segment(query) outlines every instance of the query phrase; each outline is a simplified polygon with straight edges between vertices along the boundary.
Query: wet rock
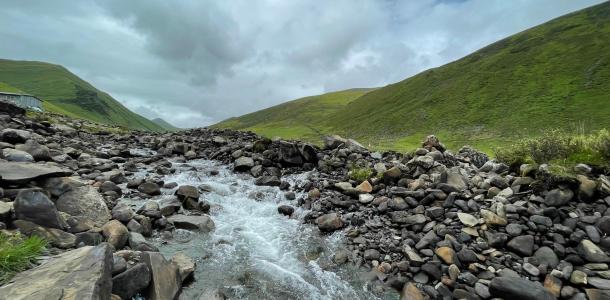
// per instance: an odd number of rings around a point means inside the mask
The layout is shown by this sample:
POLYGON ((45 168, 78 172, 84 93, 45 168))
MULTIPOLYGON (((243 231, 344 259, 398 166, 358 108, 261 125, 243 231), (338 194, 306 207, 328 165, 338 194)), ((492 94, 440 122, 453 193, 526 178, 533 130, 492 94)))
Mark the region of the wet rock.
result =
POLYGON ((177 189, 175 193, 178 198, 178 199, 183 200, 187 198, 196 199, 198 199, 200 195, 198 190, 196 187, 189 185, 182 185, 177 189))
POLYGON ((57 199, 56 204, 58 210, 67 213, 72 216, 84 218, 92 221, 96 226, 101 227, 112 217, 103 198, 96 189, 90 186, 83 186, 81 187, 77 187, 63 194, 57 199))
POLYGON ((137 263, 126 271, 117 275, 112 278, 112 293, 119 296, 123 299, 130 299, 134 296, 139 292, 145 289, 149 285, 151 278, 151 273, 149 269, 146 264, 142 263, 137 263))
POLYGON ((169 262, 158 252, 143 252, 142 254, 141 261, 146 264, 151 273, 151 281, 147 290, 148 298, 151 300, 158 300, 175 299, 181 288, 181 280, 178 268, 176 265, 169 262))
POLYGON ((294 213, 294 207, 293 207, 289 205, 282 205, 278 207, 278 212, 283 215, 290 216, 294 213))
POLYGON ((45 227, 58 228, 63 228, 63 222, 60 217, 55 204, 42 192, 34 190, 23 190, 18 193, 13 205, 16 219, 30 221, 45 227))
POLYGON ((112 251, 106 243, 95 247, 88 246, 63 253, 34 268, 18 274, 12 279, 10 283, 0 287, 0 298, 13 300, 44 299, 109 299, 112 288, 111 272, 112 268, 112 251))
POLYGON ((255 185, 262 186, 280 186, 282 182, 280 180, 277 176, 272 176, 264 175, 260 177, 258 177, 255 181, 255 185))
POLYGON ((182 206, 181 202, 175 197, 172 197, 168 198, 164 198, 162 199, 158 202, 160 214, 164 216, 168 216, 173 214, 179 211, 182 206))
POLYGON ((102 232, 107 242, 113 246, 117 250, 122 248, 126 243, 129 237, 129 233, 126 227, 120 222, 116 220, 112 220, 105 224, 102 228, 102 232))
POLYGON ((209 232, 214 230, 215 226, 214 222, 210 217, 206 215, 200 216, 173 215, 166 219, 171 223, 178 228, 193 230, 200 230, 203 232, 209 232))
POLYGON ((254 161, 252 158, 248 157, 241 157, 237 159, 236 159, 234 163, 234 171, 243 172, 249 171, 254 165, 254 161))
POLYGON ((138 191, 139 191, 145 194, 153 196, 156 195, 160 195, 161 193, 160 188, 156 183, 150 182, 145 182, 138 186, 138 191))
POLYGON ((526 299, 553 300, 556 298, 546 290, 545 290, 543 286, 530 281, 529 280, 516 277, 497 277, 492 279, 489 286, 489 290, 492 297, 502 298, 506 300, 522 300, 526 299))
POLYGON ((188 281, 188 280, 192 279, 196 265, 193 259, 181 252, 177 252, 169 261, 178 267, 179 274, 182 282, 188 281))
POLYGON ((340 217, 337 213, 332 213, 324 215, 323 215, 319 217, 316 219, 316 223, 321 231, 334 231, 339 229, 343 227, 343 222, 340 217))

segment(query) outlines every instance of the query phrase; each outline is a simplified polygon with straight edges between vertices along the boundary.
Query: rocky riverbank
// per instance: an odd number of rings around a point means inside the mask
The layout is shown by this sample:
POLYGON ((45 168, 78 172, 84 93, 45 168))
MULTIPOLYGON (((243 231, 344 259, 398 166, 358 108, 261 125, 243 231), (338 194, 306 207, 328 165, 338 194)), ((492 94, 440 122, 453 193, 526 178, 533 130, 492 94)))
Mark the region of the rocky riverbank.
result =
MULTIPOLYGON (((136 132, 112 134, 106 131, 93 133, 80 130, 69 119, 59 125, 27 119, 18 108, 0 103, 0 227, 10 234, 17 230, 24 234, 41 236, 50 242, 52 256, 37 267, 19 274, 0 289, 0 299, 128 299, 139 293, 151 299, 172 299, 179 295, 182 284, 190 282, 195 267, 194 259, 182 254, 164 258, 150 238, 170 239, 176 229, 213 233, 215 225, 205 186, 181 185, 163 181, 164 176, 178 172, 171 162, 187 163, 195 159, 211 159, 233 166, 233 171, 253 176, 257 185, 279 187, 293 204, 278 206, 278 213, 290 217, 297 206, 309 210, 304 220, 317 226, 322 235, 342 230, 348 242, 331 256, 333 264, 354 264, 371 270, 371 285, 378 289, 393 288, 399 290, 403 299, 608 299, 610 295, 610 237, 610 180, 597 169, 580 164, 576 177, 558 177, 548 172, 548 166, 523 165, 518 171, 489 159, 486 155, 467 147, 452 155, 432 136, 412 154, 370 152, 355 141, 334 137, 327 137, 324 149, 300 142, 272 141, 247 132, 199 129, 163 134, 136 132), (305 183, 291 186, 283 177, 316 169, 305 183), (144 204, 135 209, 124 202, 135 198, 144 204), (161 192, 175 189, 174 197, 159 199, 161 192)), ((216 176, 213 171, 200 176, 216 176)))

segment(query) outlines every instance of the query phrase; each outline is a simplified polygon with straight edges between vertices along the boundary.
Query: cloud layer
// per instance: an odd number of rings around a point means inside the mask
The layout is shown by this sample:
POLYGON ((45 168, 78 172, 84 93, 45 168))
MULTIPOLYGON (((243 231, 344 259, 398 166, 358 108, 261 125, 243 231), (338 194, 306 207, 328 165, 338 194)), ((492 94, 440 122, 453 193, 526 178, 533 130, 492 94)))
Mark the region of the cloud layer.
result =
POLYGON ((16 1, 6 0, 0 13, 0 58, 38 60, 61 64, 110 94, 133 110, 149 118, 160 117, 180 127, 203 126, 299 97, 348 88, 382 86, 454 60, 497 40, 566 13, 602 2, 598 0, 573 1, 569 0, 463 0, 377 1, 355 0, 317 1, 300 0, 288 1, 269 0, 255 1, 164 1, 160 0, 108 1, 16 1))

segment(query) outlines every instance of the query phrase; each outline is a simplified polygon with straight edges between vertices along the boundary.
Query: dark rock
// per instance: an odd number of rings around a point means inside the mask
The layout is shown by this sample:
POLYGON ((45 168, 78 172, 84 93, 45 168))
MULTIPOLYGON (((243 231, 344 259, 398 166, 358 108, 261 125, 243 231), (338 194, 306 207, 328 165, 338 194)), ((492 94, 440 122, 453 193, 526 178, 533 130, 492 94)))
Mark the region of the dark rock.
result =
POLYGON ((294 207, 287 205, 282 205, 278 207, 278 211, 279 213, 287 216, 291 216, 294 212, 294 207))
POLYGON ((534 237, 531 235, 522 235, 524 236, 519 236, 512 238, 507 244, 507 248, 512 251, 523 256, 529 257, 533 254, 534 242, 534 237))
POLYGON ((279 157, 280 161, 283 165, 290 166, 299 166, 303 164, 303 160, 301 156, 300 152, 296 145, 288 142, 280 141, 279 146, 279 157))
POLYGON ((160 188, 156 183, 150 182, 145 182, 138 186, 138 191, 139 191, 145 194, 153 196, 156 195, 160 195, 161 193, 160 188))
POLYGON ((200 216, 173 215, 166 219, 171 223, 178 228, 193 230, 200 230, 204 232, 208 232, 214 230, 215 226, 214 222, 210 217, 206 215, 200 216))
POLYGON ((555 300, 556 298, 540 285, 525 279, 513 277, 499 277, 492 279, 492 280, 489 286, 489 291, 492 297, 502 298, 506 300, 522 300, 527 299, 550 300, 555 300))
POLYGON ((56 208, 54 203, 42 192, 34 190, 23 190, 18 193, 13 205, 14 206, 15 218, 23 220, 30 221, 45 227, 58 228, 63 228, 63 223, 56 208))
POLYGON ((58 210, 66 213, 72 216, 86 219, 92 221, 96 226, 101 227, 112 217, 103 198, 96 189, 90 186, 81 186, 73 189, 63 194, 57 199, 56 204, 58 210))
POLYGON ((555 189, 550 191, 549 191, 545 197, 544 201, 546 205, 551 206, 561 206, 565 205, 573 198, 574 194, 570 189, 555 189))
POLYGON ((334 231, 339 229, 343 227, 344 226, 343 222, 340 217, 337 213, 331 213, 329 214, 323 215, 317 218, 316 221, 318 228, 322 231, 334 231))
POLYGON ((126 271, 112 278, 112 293, 119 296, 123 299, 130 299, 134 296, 140 291, 144 290, 149 284, 151 279, 151 274, 149 269, 146 264, 142 263, 138 263, 126 271))
POLYGON ((33 180, 51 177, 61 177, 71 175, 71 171, 54 166, 44 164, 26 163, 12 162, 0 161, 0 181, 9 184, 22 184, 33 180))

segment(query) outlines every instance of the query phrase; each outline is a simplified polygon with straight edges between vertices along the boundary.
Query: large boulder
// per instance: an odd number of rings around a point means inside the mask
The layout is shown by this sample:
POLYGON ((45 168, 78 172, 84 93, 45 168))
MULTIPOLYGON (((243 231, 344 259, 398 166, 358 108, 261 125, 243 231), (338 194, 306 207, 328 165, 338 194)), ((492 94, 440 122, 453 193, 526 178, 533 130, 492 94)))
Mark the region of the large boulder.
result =
POLYGON ((34 162, 34 158, 28 153, 24 151, 19 150, 15 149, 7 148, 6 149, 2 149, 2 153, 4 157, 7 161, 18 162, 34 162))
POLYGON ((142 252, 141 261, 146 264, 151 273, 151 281, 147 292, 149 300, 164 300, 175 299, 181 288, 181 280, 178 267, 174 264, 169 262, 158 252, 142 252))
POLYGON ((346 139, 341 137, 337 135, 324 136, 324 144, 326 149, 335 149, 341 147, 345 147, 352 151, 357 152, 364 151, 367 149, 363 145, 352 139, 346 139))
POLYGON ((73 248, 76 244, 76 236, 70 233, 61 230, 56 228, 47 228, 34 223, 29 221, 21 220, 15 220, 13 223, 16 228, 22 233, 28 236, 37 236, 42 238, 50 244, 55 247, 64 249, 73 248))
POLYGON ((123 247, 126 243, 128 239, 129 235, 128 229, 118 220, 111 220, 102 227, 102 232, 108 243, 110 243, 115 249, 119 249, 123 247))
POLYGON ((16 219, 30 221, 45 227, 58 228, 63 228, 63 222, 54 203, 42 192, 35 190, 21 190, 18 194, 14 202, 14 210, 16 219))
POLYGON ((200 195, 198 190, 196 187, 189 185, 182 185, 177 189, 175 193, 177 197, 181 200, 183 200, 187 198, 195 199, 196 200, 198 199, 200 195))
POLYGON ((13 144, 20 144, 24 143, 31 138, 31 132, 24 130, 14 129, 8 128, 1 131, 0 132, 0 141, 1 141, 13 144))
POLYGON ((343 221, 342 221, 340 216, 336 213, 331 213, 320 216, 316 219, 316 223, 321 231, 334 231, 339 229, 343 227, 344 225, 343 221))
POLYGON ((52 177, 61 177, 71 175, 71 171, 57 167, 57 166, 41 164, 13 162, 0 161, 0 181, 9 184, 21 184, 38 179, 52 177))
POLYGON ((279 145, 279 155, 280 161, 283 165, 290 166, 298 166, 303 164, 303 160, 301 156, 300 152, 295 144, 283 141, 281 141, 279 145))
POLYGON ((39 143, 33 140, 29 140, 24 143, 25 144, 17 145, 15 148, 19 150, 24 151, 28 153, 37 161, 47 161, 51 160, 51 156, 49 148, 47 146, 39 144, 39 143))
POLYGON ((117 275, 112 278, 112 293, 119 296, 123 299, 130 299, 134 296, 140 291, 144 290, 149 285, 151 278, 151 273, 148 267, 145 263, 138 263, 124 272, 117 275))
POLYGON ((214 230, 215 226, 214 222, 210 217, 206 215, 198 216, 176 215, 169 216, 167 219, 170 223, 174 224, 175 227, 184 229, 195 230, 200 230, 204 232, 209 232, 214 230))
POLYGON ((234 165, 234 171, 242 172, 249 171, 254 165, 254 161, 251 157, 247 157, 243 156, 235 160, 234 165))
POLYGON ((58 210, 67 213, 72 216, 91 220, 96 226, 101 227, 110 220, 111 215, 103 198, 95 188, 90 186, 81 186, 73 189, 61 195, 55 203, 58 210))
POLYGON ((156 195, 160 195, 161 193, 160 187, 155 183, 153 182, 144 182, 138 186, 138 191, 139 191, 145 194, 153 196, 156 195))
POLYGON ((7 284, 0 288, 0 300, 56 299, 69 300, 105 300, 110 299, 112 287, 111 273, 112 269, 112 252, 108 244, 102 244, 98 246, 87 246, 63 253, 30 270, 18 274, 7 284))

